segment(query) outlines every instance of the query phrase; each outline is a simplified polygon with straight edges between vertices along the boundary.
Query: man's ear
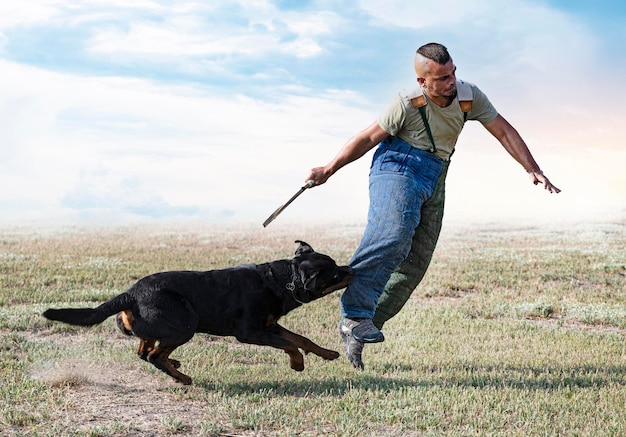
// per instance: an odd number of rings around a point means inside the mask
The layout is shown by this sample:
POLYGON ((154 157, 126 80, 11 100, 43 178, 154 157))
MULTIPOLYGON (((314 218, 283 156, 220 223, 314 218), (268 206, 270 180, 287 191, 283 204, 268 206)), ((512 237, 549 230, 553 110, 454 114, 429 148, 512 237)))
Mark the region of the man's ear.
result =
POLYGON ((307 243, 303 241, 299 240, 294 241, 300 244, 298 248, 296 249, 295 256, 298 256, 305 253, 314 252, 313 248, 307 243))

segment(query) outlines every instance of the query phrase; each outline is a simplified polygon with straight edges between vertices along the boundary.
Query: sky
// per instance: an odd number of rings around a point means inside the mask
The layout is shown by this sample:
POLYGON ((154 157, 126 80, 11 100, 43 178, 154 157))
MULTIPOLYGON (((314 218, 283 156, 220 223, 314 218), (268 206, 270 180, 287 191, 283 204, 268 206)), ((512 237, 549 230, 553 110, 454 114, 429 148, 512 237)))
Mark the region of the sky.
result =
MULTIPOLYGON (((521 134, 546 175, 563 191, 554 195, 531 183, 525 172, 478 122, 469 122, 460 136, 447 181, 446 221, 455 222, 564 222, 626 217, 626 155, 624 127, 626 117, 626 1, 519 0, 433 1, 408 2, 399 0, 276 0, 184 1, 134 0, 21 0, 0 5, 0 224, 77 224, 116 225, 187 221, 214 223, 260 223, 301 187, 310 169, 330 161, 347 140, 372 123, 397 92, 416 86, 412 63, 416 48, 432 40, 447 45, 456 65, 458 77, 478 85, 498 110, 521 134)), ((270 225, 277 227, 321 221, 365 222, 367 212, 370 153, 336 173, 326 184, 306 191, 270 225)))

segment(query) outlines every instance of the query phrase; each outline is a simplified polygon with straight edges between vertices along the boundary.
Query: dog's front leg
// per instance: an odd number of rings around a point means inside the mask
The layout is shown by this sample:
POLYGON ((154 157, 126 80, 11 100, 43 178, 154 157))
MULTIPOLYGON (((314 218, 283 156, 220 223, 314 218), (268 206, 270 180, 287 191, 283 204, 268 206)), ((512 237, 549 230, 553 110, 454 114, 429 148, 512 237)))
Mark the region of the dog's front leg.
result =
POLYGON ((281 349, 288 354, 290 362, 290 367, 296 371, 300 371, 304 370, 304 357, 300 352, 297 345, 287 339, 268 331, 256 331, 236 334, 237 340, 243 343, 260 345, 265 346, 270 346, 276 348, 281 349))
POLYGON ((286 329, 278 324, 274 324, 273 331, 278 335, 294 344, 301 349, 307 354, 311 352, 318 356, 319 356, 326 360, 332 360, 337 359, 340 355, 338 352, 320 347, 309 339, 286 329))

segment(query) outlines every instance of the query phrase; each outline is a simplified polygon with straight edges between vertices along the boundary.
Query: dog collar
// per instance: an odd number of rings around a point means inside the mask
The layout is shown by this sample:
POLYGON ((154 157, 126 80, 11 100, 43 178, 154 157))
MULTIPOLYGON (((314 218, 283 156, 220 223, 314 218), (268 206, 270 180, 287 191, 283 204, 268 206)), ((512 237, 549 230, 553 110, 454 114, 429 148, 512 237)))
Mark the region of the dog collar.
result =
POLYGON ((288 291, 290 291, 293 299, 300 304, 304 304, 306 303, 297 298, 295 292, 297 288, 297 285, 302 285, 302 288, 304 288, 304 284, 301 281, 297 271, 294 263, 290 263, 291 277, 291 282, 286 284, 285 287, 288 291))

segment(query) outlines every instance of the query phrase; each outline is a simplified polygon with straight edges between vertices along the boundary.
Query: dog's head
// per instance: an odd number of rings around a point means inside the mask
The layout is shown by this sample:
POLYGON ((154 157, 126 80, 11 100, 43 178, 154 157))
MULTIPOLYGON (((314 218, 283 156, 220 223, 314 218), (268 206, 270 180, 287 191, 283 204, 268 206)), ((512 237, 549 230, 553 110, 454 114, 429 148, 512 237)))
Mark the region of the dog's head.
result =
POLYGON ((299 302, 306 303, 322 297, 336 290, 342 289, 354 279, 354 270, 349 266, 338 266, 330 256, 316 252, 313 249, 310 245, 300 240, 295 241, 300 244, 296 251, 293 260, 294 266, 304 287, 296 287, 293 292, 295 299, 299 302))

